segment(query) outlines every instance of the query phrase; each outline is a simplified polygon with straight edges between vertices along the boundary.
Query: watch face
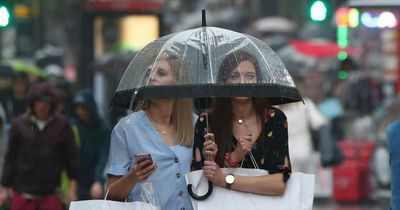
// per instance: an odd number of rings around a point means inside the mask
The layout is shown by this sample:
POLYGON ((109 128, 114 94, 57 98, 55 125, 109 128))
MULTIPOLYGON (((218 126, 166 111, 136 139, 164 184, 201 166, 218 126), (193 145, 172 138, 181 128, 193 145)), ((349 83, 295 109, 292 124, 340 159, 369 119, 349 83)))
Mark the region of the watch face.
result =
POLYGON ((234 176, 232 175, 227 175, 225 179, 226 183, 229 184, 233 184, 233 183, 235 180, 234 176))

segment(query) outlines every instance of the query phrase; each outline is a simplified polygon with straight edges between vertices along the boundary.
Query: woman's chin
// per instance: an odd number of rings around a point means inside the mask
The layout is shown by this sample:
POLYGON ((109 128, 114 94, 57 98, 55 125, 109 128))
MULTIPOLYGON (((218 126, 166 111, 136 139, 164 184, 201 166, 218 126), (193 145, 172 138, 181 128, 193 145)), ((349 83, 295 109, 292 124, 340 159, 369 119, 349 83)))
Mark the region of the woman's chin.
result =
POLYGON ((251 97, 234 97, 232 100, 236 102, 243 102, 241 103, 251 101, 251 97))

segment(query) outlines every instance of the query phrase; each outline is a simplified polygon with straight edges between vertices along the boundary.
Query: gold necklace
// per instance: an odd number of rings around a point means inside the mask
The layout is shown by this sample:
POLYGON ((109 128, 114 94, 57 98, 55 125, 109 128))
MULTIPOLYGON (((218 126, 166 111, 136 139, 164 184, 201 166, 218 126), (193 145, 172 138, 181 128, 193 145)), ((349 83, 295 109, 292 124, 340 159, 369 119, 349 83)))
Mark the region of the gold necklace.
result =
POLYGON ((151 123, 153 124, 156 129, 157 134, 161 134, 164 135, 168 133, 168 130, 161 130, 158 123, 154 120, 151 113, 149 112, 151 111, 148 111, 148 115, 151 123))
POLYGON ((245 118, 241 118, 237 119, 236 117, 235 121, 240 125, 241 125, 245 122, 243 121, 246 121, 252 118, 254 116, 252 115, 249 117, 245 118))

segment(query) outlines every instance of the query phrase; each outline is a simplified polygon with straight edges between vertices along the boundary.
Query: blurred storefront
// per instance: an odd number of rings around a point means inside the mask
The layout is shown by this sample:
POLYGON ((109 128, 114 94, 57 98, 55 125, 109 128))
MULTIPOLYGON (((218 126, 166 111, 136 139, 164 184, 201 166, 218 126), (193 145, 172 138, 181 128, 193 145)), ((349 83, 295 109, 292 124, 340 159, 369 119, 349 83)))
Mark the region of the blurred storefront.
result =
MULTIPOLYGON (((344 7, 339 8, 336 13, 337 35, 339 46, 344 47, 351 45, 358 47, 361 53, 358 59, 360 65, 360 69, 367 71, 372 75, 376 75, 382 79, 382 90, 384 98, 384 103, 394 99, 400 91, 400 1, 396 0, 349 0, 344 7)), ((344 58, 347 54, 342 54, 338 57, 344 58)))
MULTIPOLYGON (((351 71, 343 69, 339 72, 342 80, 346 80, 350 88, 345 94, 350 96, 350 108, 356 108, 357 114, 349 129, 350 137, 345 142, 352 145, 357 143, 363 146, 374 143, 374 149, 364 153, 369 156, 368 170, 370 170, 370 181, 360 185, 370 187, 367 198, 375 198, 384 194, 390 185, 389 162, 386 139, 386 125, 398 115, 391 108, 398 98, 400 93, 400 1, 396 0, 348 0, 344 6, 336 10, 337 40, 338 45, 342 48, 353 46, 358 49, 359 54, 352 57, 343 52, 339 53, 338 58, 342 60, 351 57, 353 61, 352 66, 356 68, 351 71)), ((355 200, 362 199, 364 190, 359 190, 356 195, 360 197, 355 200)), ((334 198, 341 201, 351 199, 351 196, 334 198)), ((346 172, 340 175, 349 179, 350 173, 346 172)), ((336 170, 335 180, 339 180, 339 172, 336 170)), ((361 160, 358 165, 363 165, 361 160)), ((360 168, 360 174, 364 174, 360 168)))
MULTIPOLYGON (((127 1, 123 0, 105 1, 92 0, 88 1, 83 4, 82 32, 83 38, 81 46, 81 53, 80 62, 81 70, 78 74, 78 78, 81 85, 92 86, 95 91, 95 96, 102 112, 107 113, 114 114, 107 111, 109 105, 108 103, 117 87, 118 82, 135 53, 141 49, 146 45, 157 38, 162 34, 162 25, 161 23, 162 9, 164 5, 164 0, 141 0, 127 1)), ((112 120, 113 116, 108 116, 112 120)))

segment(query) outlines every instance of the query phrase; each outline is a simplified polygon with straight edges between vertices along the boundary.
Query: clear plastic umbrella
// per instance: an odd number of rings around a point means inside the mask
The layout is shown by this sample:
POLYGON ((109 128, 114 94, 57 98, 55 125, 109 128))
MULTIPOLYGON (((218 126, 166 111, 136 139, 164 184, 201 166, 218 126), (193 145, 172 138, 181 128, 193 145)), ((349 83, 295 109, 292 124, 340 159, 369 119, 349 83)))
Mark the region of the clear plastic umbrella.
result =
POLYGON ((205 26, 168 35, 160 38, 147 45, 133 58, 122 77, 111 102, 111 106, 128 109, 132 109, 139 100, 150 99, 169 99, 215 97, 236 97, 240 96, 255 97, 267 97, 271 104, 280 104, 298 101, 302 100, 288 71, 275 53, 267 44, 252 36, 220 28, 205 26), (222 69, 236 68, 241 61, 243 53, 255 60, 257 72, 257 81, 253 83, 241 83, 229 84, 225 82, 231 71, 222 69), (160 72, 160 65, 161 61, 168 61, 174 71, 175 81, 174 85, 154 85, 151 81, 160 72), (230 56, 235 60, 222 64, 224 59, 230 56))
MULTIPOLYGON (((149 44, 134 56, 121 79, 119 85, 111 102, 111 106, 129 109, 133 109, 140 100, 153 99, 205 98, 212 97, 263 97, 268 98, 269 102, 274 105, 298 101, 302 99, 290 75, 281 61, 271 48, 265 43, 249 35, 215 27, 205 27, 205 14, 203 10, 203 27, 193 29, 172 34, 162 37, 149 44), (250 61, 256 69, 252 68, 253 73, 247 74, 251 71, 246 71, 245 66, 239 66, 244 61, 250 61), (163 83, 158 79, 168 74, 173 76, 175 82, 163 83), (170 70, 166 70, 166 66, 170 66, 170 70), (249 78, 248 80, 238 79, 239 78, 249 78)), ((209 180, 209 189, 205 195, 196 195, 192 190, 192 186, 188 184, 188 192, 195 200, 204 200, 212 193, 212 184, 209 180)))

